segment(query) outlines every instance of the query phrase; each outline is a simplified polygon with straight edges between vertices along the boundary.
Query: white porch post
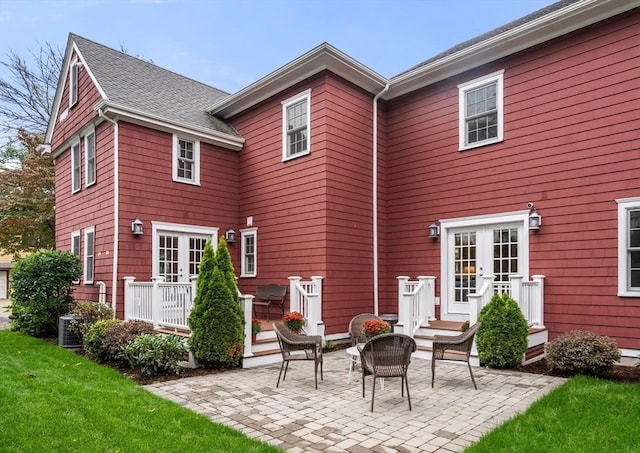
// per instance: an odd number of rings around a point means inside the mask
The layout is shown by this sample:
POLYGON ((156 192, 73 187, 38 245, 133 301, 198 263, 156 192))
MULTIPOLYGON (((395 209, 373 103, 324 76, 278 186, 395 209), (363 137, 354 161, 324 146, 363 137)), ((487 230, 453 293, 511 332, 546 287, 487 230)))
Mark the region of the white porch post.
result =
POLYGON ((402 326, 402 332, 397 332, 402 333, 409 334, 410 329, 411 325, 411 304, 405 300, 404 292, 406 291, 406 287, 409 280, 409 276, 397 276, 398 284, 398 325, 402 326))
MULTIPOLYGON (((132 292, 130 286, 135 280, 135 277, 131 276, 123 276, 124 284, 124 320, 127 321, 130 319, 131 315, 133 301, 132 298, 132 292)), ((114 314, 115 317, 115 311, 114 314)))
POLYGON ((300 306, 300 296, 298 292, 297 287, 301 280, 301 276, 289 276, 290 285, 290 289, 289 293, 290 301, 290 312, 296 311, 301 313, 300 306))
POLYGON ((252 336, 252 310, 254 295, 239 295, 239 302, 244 315, 244 337, 245 335, 244 344, 244 348, 243 357, 248 357, 253 355, 252 350, 251 338, 252 336))
MULTIPOLYGON (((522 282, 524 277, 520 275, 511 275, 509 278, 511 283, 510 288, 510 297, 517 303, 525 317, 527 317, 527 314, 531 312, 528 307, 524 306, 527 301, 526 301, 522 300, 522 282)), ((531 320, 527 318, 527 322, 531 322, 531 320)), ((528 301, 530 303, 532 301, 528 301)))
POLYGON ((164 282, 164 276, 153 276, 152 279, 152 319, 154 327, 159 327, 162 316, 163 309, 162 292, 160 288, 159 283, 164 282))
POLYGON ((322 284, 323 276, 312 276, 311 280, 313 284, 313 295, 309 294, 309 304, 307 317, 311 335, 318 335, 318 327, 322 322, 322 284))
POLYGON ((430 327, 430 321, 436 320, 435 315, 435 276, 418 276, 418 281, 424 284, 424 289, 421 293, 421 304, 424 310, 426 325, 430 327))
POLYGON ((537 283, 537 291, 535 303, 534 308, 534 312, 536 316, 536 321, 540 323, 539 327, 544 328, 544 283, 545 275, 532 275, 532 280, 537 283))

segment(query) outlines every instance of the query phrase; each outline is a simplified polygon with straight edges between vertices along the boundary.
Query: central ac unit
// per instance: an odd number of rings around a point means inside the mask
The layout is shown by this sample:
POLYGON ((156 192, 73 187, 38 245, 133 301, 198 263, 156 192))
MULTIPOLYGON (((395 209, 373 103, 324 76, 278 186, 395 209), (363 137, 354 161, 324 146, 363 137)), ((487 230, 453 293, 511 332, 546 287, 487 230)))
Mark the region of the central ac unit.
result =
POLYGON ((58 345, 64 348, 77 349, 82 349, 83 345, 83 342, 81 337, 73 331, 70 330, 70 323, 74 318, 73 314, 59 317, 59 328, 58 345))

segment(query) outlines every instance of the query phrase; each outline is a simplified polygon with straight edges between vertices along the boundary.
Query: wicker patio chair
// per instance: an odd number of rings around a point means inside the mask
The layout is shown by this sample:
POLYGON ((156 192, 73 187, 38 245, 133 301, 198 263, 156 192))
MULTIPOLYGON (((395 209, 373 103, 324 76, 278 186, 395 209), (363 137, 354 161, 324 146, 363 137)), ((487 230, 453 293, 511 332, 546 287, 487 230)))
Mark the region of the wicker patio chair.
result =
POLYGON ((433 352, 431 365, 432 377, 432 389, 434 385, 435 371, 435 364, 437 360, 441 360, 462 361, 467 363, 470 375, 475 389, 478 390, 469 360, 475 334, 480 326, 479 321, 461 334, 456 336, 438 335, 434 335, 432 350, 433 352))
POLYGON ((377 316, 369 313, 361 314, 356 316, 350 321, 349 326, 349 333, 351 340, 351 345, 354 346, 360 343, 366 343, 367 339, 365 336, 363 329, 363 323, 368 320, 373 319, 381 319, 377 316))
POLYGON ((407 375, 408 367, 410 363, 411 355, 416 349, 416 344, 413 338, 403 334, 393 333, 378 335, 370 339, 362 348, 360 354, 362 373, 362 384, 363 398, 365 395, 365 376, 369 375, 373 375, 372 388, 371 410, 373 413, 376 383, 376 378, 401 377, 401 395, 404 396, 405 387, 410 411, 412 410, 407 375))
POLYGON ((283 359, 280 370, 276 387, 279 386, 280 379, 285 380, 290 360, 303 360, 314 361, 315 369, 315 387, 317 390, 317 376, 318 368, 320 368, 321 381, 323 378, 323 373, 322 368, 323 364, 322 347, 322 336, 314 336, 300 335, 295 333, 286 326, 283 322, 277 321, 273 325, 280 347, 283 359))

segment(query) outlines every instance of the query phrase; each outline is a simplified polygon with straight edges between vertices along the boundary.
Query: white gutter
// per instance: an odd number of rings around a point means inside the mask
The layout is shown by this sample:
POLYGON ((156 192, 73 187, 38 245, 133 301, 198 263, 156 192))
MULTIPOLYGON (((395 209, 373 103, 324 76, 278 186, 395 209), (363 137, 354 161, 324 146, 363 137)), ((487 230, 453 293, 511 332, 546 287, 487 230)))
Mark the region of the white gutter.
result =
POLYGON ((117 289, 118 279, 117 281, 118 261, 119 239, 118 233, 119 227, 119 145, 119 127, 118 122, 105 116, 103 109, 98 109, 98 116, 113 124, 114 128, 113 135, 114 144, 113 145, 113 172, 114 180, 113 184, 114 200, 114 216, 113 247, 112 284, 111 305, 114 314, 114 318, 116 317, 117 289))
POLYGON ((381 92, 376 95, 373 100, 373 145, 372 149, 373 175, 373 235, 373 273, 374 307, 374 314, 378 316, 379 306, 379 299, 378 276, 379 271, 378 260, 378 214, 377 191, 378 187, 377 156, 378 150, 377 139, 378 135, 377 118, 377 108, 378 100, 382 94, 386 92, 389 88, 389 83, 387 83, 381 92))

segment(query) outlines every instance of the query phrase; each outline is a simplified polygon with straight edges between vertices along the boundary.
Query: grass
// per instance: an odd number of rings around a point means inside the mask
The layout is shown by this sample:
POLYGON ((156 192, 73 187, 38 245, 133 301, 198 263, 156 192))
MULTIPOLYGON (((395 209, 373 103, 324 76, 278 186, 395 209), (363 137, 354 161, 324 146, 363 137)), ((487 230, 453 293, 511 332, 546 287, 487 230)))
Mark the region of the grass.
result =
POLYGON ((250 438, 235 430, 215 423, 176 404, 158 397, 108 367, 101 366, 74 353, 47 342, 0 329, 0 448, 1 452, 40 453, 46 451, 85 452, 174 452, 197 451, 226 452, 280 452, 277 448, 250 438))
POLYGON ((584 376, 576 376, 535 403, 524 413, 519 415, 487 434, 477 443, 465 450, 465 453, 506 452, 564 453, 568 452, 593 453, 613 453, 638 452, 640 441, 640 384, 625 384, 584 376))

